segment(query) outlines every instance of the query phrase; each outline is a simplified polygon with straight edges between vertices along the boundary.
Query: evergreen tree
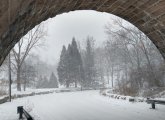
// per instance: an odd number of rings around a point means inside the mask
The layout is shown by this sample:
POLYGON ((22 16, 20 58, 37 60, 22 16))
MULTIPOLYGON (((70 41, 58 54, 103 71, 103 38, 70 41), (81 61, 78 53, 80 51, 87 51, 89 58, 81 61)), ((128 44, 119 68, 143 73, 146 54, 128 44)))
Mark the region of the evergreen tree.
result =
POLYGON ((60 62, 59 62, 57 70, 58 74, 58 79, 61 85, 64 85, 66 82, 67 78, 67 74, 66 67, 67 67, 66 62, 66 56, 67 58, 66 54, 67 50, 66 52, 66 48, 67 47, 63 46, 60 58, 60 62))
POLYGON ((75 85, 76 88, 78 83, 82 83, 83 77, 84 76, 83 73, 83 69, 81 56, 77 47, 77 44, 75 38, 72 39, 72 44, 69 44, 67 50, 66 49, 64 46, 63 49, 61 53, 59 65, 57 69, 58 73, 59 81, 61 84, 66 85, 66 87, 70 87, 68 86, 72 83, 76 84, 75 85))
POLYGON ((72 73, 73 71, 72 76, 72 82, 76 83, 75 84, 75 87, 77 87, 77 83, 81 83, 81 82, 83 79, 83 72, 82 59, 79 51, 77 47, 77 44, 75 38, 72 39, 71 50, 71 54, 70 54, 72 61, 72 67, 71 65, 72 69, 72 73))
POLYGON ((43 77, 41 76, 40 75, 37 83, 37 88, 43 88, 43 77))
POLYGON ((58 88, 58 82, 56 77, 53 72, 52 73, 49 80, 48 85, 47 87, 50 88, 58 88))
POLYGON ((48 79, 45 75, 44 77, 42 85, 42 88, 48 88, 48 83, 49 85, 48 80, 48 79))
POLYGON ((44 76, 40 76, 38 81, 37 84, 37 88, 48 88, 48 80, 46 76, 42 77, 44 76))
POLYGON ((92 87, 95 83, 96 76, 96 72, 94 60, 94 39, 92 37, 88 37, 86 43, 86 49, 84 61, 85 78, 84 85, 87 87, 92 87))
POLYGON ((72 53, 72 49, 70 44, 69 44, 67 49, 66 56, 66 70, 67 76, 66 83, 66 87, 69 87, 70 83, 72 83, 72 79, 73 75, 72 76, 73 72, 71 71, 73 71, 72 67, 73 69, 72 65, 73 67, 72 56, 71 58, 72 53))

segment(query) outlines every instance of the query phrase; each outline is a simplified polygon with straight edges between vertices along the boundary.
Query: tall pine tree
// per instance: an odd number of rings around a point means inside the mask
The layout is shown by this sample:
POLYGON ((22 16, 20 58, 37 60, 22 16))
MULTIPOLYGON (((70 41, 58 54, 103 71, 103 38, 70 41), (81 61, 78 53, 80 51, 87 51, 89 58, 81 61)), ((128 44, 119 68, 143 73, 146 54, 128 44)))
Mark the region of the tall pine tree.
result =
POLYGON ((71 57, 72 53, 72 49, 70 44, 69 43, 68 48, 66 54, 66 70, 67 76, 66 83, 66 87, 69 87, 70 85, 71 82, 72 84, 73 72, 73 68, 72 55, 71 57))
POLYGON ((49 80, 48 88, 58 88, 58 82, 56 77, 53 72, 52 73, 49 80))
POLYGON ((67 51, 65 47, 63 47, 63 49, 61 53, 59 65, 57 69, 58 73, 59 81, 61 84, 66 85, 66 87, 70 87, 68 86, 72 83, 76 84, 75 85, 76 88, 78 83, 80 83, 81 85, 83 78, 84 80, 83 75, 84 77, 83 71, 84 73, 83 69, 81 56, 79 51, 77 47, 77 44, 75 38, 73 38, 72 41, 72 43, 68 45, 67 51))
POLYGON ((75 38, 74 39, 73 37, 71 46, 72 52, 71 51, 72 65, 73 63, 72 69, 73 75, 72 82, 76 83, 75 84, 75 87, 77 87, 77 83, 80 83, 81 84, 82 79, 83 81, 83 72, 82 59, 79 51, 77 45, 75 38))
POLYGON ((67 67, 66 62, 67 64, 66 57, 67 57, 66 54, 67 53, 66 48, 67 47, 63 46, 62 51, 60 57, 60 62, 59 62, 57 70, 58 74, 59 81, 61 85, 64 85, 66 83, 67 79, 67 70, 66 72, 67 67))
POLYGON ((96 72, 94 58, 94 39, 91 37, 87 37, 86 46, 86 48, 84 62, 85 78, 84 85, 87 87, 93 87, 96 77, 96 72))

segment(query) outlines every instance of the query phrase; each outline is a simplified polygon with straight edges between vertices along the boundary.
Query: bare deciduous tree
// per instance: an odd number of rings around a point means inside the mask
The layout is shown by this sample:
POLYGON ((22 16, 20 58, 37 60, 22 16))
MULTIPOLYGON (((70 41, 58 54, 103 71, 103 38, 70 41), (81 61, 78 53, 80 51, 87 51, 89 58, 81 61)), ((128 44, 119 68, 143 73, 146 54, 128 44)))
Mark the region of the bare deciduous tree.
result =
POLYGON ((21 81, 21 72, 22 66, 26 58, 30 53, 33 50, 31 49, 35 49, 35 48, 43 46, 44 44, 46 33, 46 32, 45 28, 43 24, 40 24, 30 31, 18 42, 12 50, 12 54, 14 58, 14 61, 12 62, 13 68, 14 68, 16 72, 17 86, 17 90, 20 91, 21 91, 21 83, 24 81, 21 81))
MULTIPOLYGON (((122 22, 123 21, 118 19, 114 22, 118 27, 114 30, 111 26, 111 24, 107 24, 105 27, 106 32, 110 39, 108 39, 109 44, 110 45, 106 44, 108 46, 106 51, 110 54, 106 57, 110 57, 111 56, 114 60, 114 57, 115 57, 115 61, 116 63, 117 59, 121 58, 117 65, 118 66, 114 65, 114 69, 120 67, 120 69, 116 69, 115 72, 118 72, 118 76, 120 72, 121 69, 122 71, 122 75, 120 79, 121 80, 118 80, 119 87, 125 87, 123 88, 119 88, 124 94, 128 92, 131 94, 137 92, 142 88, 144 87, 144 83, 147 82, 148 86, 149 87, 160 86, 160 83, 164 83, 162 81, 158 80, 158 76, 163 76, 159 74, 155 71, 161 66, 158 66, 158 62, 160 65, 161 61, 161 56, 158 56, 159 53, 156 48, 153 44, 147 37, 147 36, 134 26, 128 26, 122 22), (117 49, 120 52, 115 53, 117 56, 121 56, 122 57, 117 57, 112 55, 114 52, 113 47, 115 42, 116 52, 117 49), (156 59, 157 63, 153 63, 156 59)), ((110 59, 108 64, 112 64, 113 60, 110 59)))

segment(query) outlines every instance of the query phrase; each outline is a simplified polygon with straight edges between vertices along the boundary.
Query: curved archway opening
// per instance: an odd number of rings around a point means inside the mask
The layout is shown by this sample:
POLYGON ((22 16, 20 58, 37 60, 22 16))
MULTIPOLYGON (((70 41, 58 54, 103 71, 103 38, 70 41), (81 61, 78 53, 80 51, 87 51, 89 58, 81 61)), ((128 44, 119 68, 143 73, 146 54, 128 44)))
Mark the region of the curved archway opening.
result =
MULTIPOLYGON (((129 28, 131 29, 119 29, 119 32, 118 30, 106 29, 107 33, 114 34, 112 37, 110 34, 109 41, 104 42, 107 44, 106 48, 112 48, 107 50, 110 54, 108 55, 112 57, 114 54, 110 52, 112 51, 116 54, 121 56, 123 56, 118 58, 118 60, 123 60, 122 66, 121 68, 128 72, 124 72, 120 69, 117 69, 118 73, 112 73, 111 76, 109 77, 113 76, 112 74, 117 74, 115 75, 119 77, 110 78, 110 80, 114 79, 118 82, 118 86, 120 86, 120 89, 115 89, 115 92, 119 92, 126 95, 127 94, 132 94, 132 95, 137 92, 138 88, 136 88, 137 83, 140 87, 149 87, 149 89, 152 85, 153 84, 149 85, 146 81, 149 77, 147 76, 150 76, 150 78, 154 78, 152 83, 155 85, 156 83, 158 86, 161 84, 157 84, 158 80, 158 77, 159 79, 163 76, 159 77, 157 73, 157 76, 155 76, 155 72, 159 73, 161 72, 156 70, 161 69, 161 67, 156 69, 153 71, 151 70, 159 66, 155 66, 157 65, 158 61, 153 61, 158 59, 152 58, 151 62, 150 60, 152 56, 153 58, 152 54, 149 59, 148 60, 148 55, 146 55, 146 52, 148 52, 148 49, 155 49, 154 46, 150 46, 146 51, 146 45, 151 43, 143 43, 143 41, 139 40, 139 37, 142 37, 142 39, 147 39, 142 32, 137 29, 133 29, 129 28), (133 57, 129 55, 136 55, 131 59, 136 59, 136 68, 129 69, 130 65, 131 62, 127 63, 128 58, 133 57), (126 38, 131 37, 133 33, 136 33, 132 36, 137 37, 138 41, 137 44, 139 44, 135 47, 134 48, 136 41, 132 41, 130 43, 126 43, 130 41, 128 40, 123 43, 123 42, 126 38), (142 51, 145 56, 145 59, 146 60, 142 59, 144 57, 137 53, 138 52, 142 51), (132 53, 128 54, 127 48, 128 50, 133 49, 134 49, 133 54, 132 53), (139 74, 141 74, 141 76, 143 72, 143 77, 140 78, 140 83, 137 79, 139 79, 139 74), (121 50, 119 49, 115 51, 113 47, 122 48, 121 50), (131 81, 122 82, 119 80, 125 80, 129 79, 131 81), (125 44, 129 44, 128 45, 124 50, 123 47, 125 44), (137 46, 142 49, 140 51, 136 49, 137 46), (116 37, 116 32, 121 34, 116 37), (140 63, 140 69, 138 69, 138 63, 140 63), (135 88, 133 92, 131 91, 133 90, 128 88, 135 88), (111 39, 116 39, 114 40, 119 42, 115 42, 111 39), (139 59, 145 61, 140 62, 139 59), (121 55, 120 52, 124 52, 121 55), (146 84, 141 84, 141 82, 144 83, 146 84), (125 53, 127 50, 127 54, 125 53), (146 74, 145 76, 144 74, 145 72, 146 74), (156 82, 154 80, 157 80, 156 82), (134 32, 132 31, 135 30, 134 32), (145 67, 142 66, 144 65, 145 67)), ((153 36, 157 39, 157 40, 161 37, 163 36, 162 31, 162 25, 161 28, 159 25, 160 24, 163 25, 159 22, 157 22, 158 24, 155 24, 151 27, 147 25, 151 25, 152 17, 150 22, 145 24, 146 21, 144 21, 140 19, 134 20, 134 24, 138 26, 146 35, 148 35, 157 47, 160 48, 160 42, 156 43, 158 42, 153 41, 153 36), (156 28, 156 31, 150 28, 154 27, 153 26, 156 28), (147 29, 142 28, 145 26, 147 29), (157 27, 159 26, 160 30, 157 27), (138 24, 142 24, 142 26, 140 25, 138 24), (156 37, 155 37, 155 33, 156 33, 156 37), (157 34, 160 33, 159 35, 157 34)), ((48 16, 46 15, 48 14, 40 12, 43 14, 43 18, 37 21, 33 22, 34 24, 29 23, 31 24, 28 25, 32 27, 26 28, 26 26, 27 22, 23 28, 24 29, 21 33, 16 34, 16 36, 13 33, 12 39, 14 38, 13 36, 18 37, 22 36, 23 35, 30 29, 43 20, 47 19, 48 18, 50 14, 48 16)), ((97 59, 99 64, 97 64, 98 69, 100 70, 100 64, 102 64, 103 59, 102 52, 102 48, 98 47, 96 51, 97 55, 97 59)), ((124 3, 125 2, 117 1, 110 5, 112 8, 109 8, 109 10, 113 8, 113 6, 124 3)), ((104 76, 100 75, 102 74, 100 71, 99 75, 99 80, 103 79, 104 76)), ((130 11, 130 12, 124 14, 130 14, 135 11, 135 8, 130 11)), ((131 18, 135 19, 138 16, 134 15, 134 14, 131 18)), ((121 27, 120 21, 116 21, 116 25, 117 23, 121 27)), ((109 59, 113 63, 112 61, 118 62, 116 59, 116 61, 111 59, 112 58, 106 58, 109 59)), ((19 38, 11 42, 15 45, 14 41, 18 41, 19 38)), ((160 57, 160 61, 163 59, 158 54, 157 58, 160 57)), ((113 67, 109 66, 113 72, 114 66, 113 67)), ((73 84, 71 82, 71 86, 72 85, 76 85, 74 80, 73 84)), ((134 3, 138 3, 138 1, 135 1, 131 3, 133 4, 134 3)), ((99 8, 98 6, 97 10, 100 9, 105 8, 103 7, 99 8)), ((153 15, 157 15, 155 11, 154 10, 153 15)), ((109 28, 108 24, 105 28, 109 28)), ((159 49, 161 53, 162 53, 162 49, 159 49)), ((124 16, 126 20, 127 19, 130 19, 128 18, 124 16)), ((114 69, 119 68, 119 64, 118 66, 114 69)), ((143 2, 142 1, 141 6, 143 6, 143 2)), ((62 10, 63 12, 63 9, 58 9, 60 10, 58 12, 62 10)), ((87 39, 93 39, 89 37, 88 37, 87 39)), ((112 12, 116 11, 117 10, 112 10, 112 12)), ((160 3, 156 2, 156 5, 160 3)), ((162 41, 165 38, 161 38, 162 41)), ((143 12, 141 11, 138 15, 143 12)), ((106 2, 105 3, 100 6, 103 6, 106 2)), ((19 28, 15 27, 17 28, 15 29, 21 29, 19 28)), ((73 37, 78 38, 73 35, 73 37)), ((105 81, 103 82, 105 86, 105 81)), ((7 54, 7 51, 3 52, 5 53, 6 52, 7 54)), ((95 9, 97 8, 93 8, 91 9, 95 9)), ((144 18, 142 19, 146 19, 148 18, 144 18)), ((12 30, 8 32, 12 32, 12 30)), ((115 56, 116 58, 119 56, 115 56)), ((72 44, 71 42, 68 43, 72 44)), ((80 72, 79 70, 76 71, 80 72)), ((65 7, 64 9, 65 12, 65 7)), ((131 9, 130 7, 129 10, 131 9)), ((42 8, 41 11, 43 10, 42 8)), ((116 14, 119 12, 115 13, 116 14)), ((5 39, 7 38, 2 38, 5 39)), ((158 51, 153 51, 156 52, 158 51)))
MULTIPOLYGON (((163 78, 163 73, 159 74, 158 69, 163 69, 159 66, 163 66, 163 58, 159 55, 153 55, 159 53, 156 48, 148 38, 138 28, 116 16, 107 13, 103 13, 95 11, 77 11, 73 12, 65 13, 54 18, 48 20, 44 23, 48 32, 47 36, 44 35, 45 30, 39 29, 40 26, 43 27, 42 25, 37 26, 31 31, 20 41, 12 52, 14 58, 16 58, 17 65, 13 67, 17 68, 22 65, 23 62, 21 60, 24 59, 24 56, 19 58, 16 57, 21 55, 21 54, 26 53, 26 47, 33 48, 33 43, 30 47, 26 44, 31 43, 30 39, 37 38, 46 37, 47 41, 45 41, 48 45, 46 49, 40 49, 36 51, 32 51, 34 57, 29 57, 27 61, 28 64, 37 63, 41 65, 49 63, 49 64, 53 64, 55 71, 50 65, 46 65, 41 69, 45 69, 47 71, 39 71, 42 73, 37 76, 42 78, 49 79, 45 77, 48 71, 49 73, 52 70, 58 74, 58 69, 60 61, 60 57, 62 46, 64 46, 67 51, 70 44, 71 46, 74 38, 77 42, 77 48, 81 54, 82 58, 82 67, 89 66, 84 64, 87 63, 85 56, 87 51, 87 40, 91 45, 91 49, 93 49, 94 55, 93 53, 94 59, 93 68, 95 68, 99 83, 103 85, 113 87, 115 83, 119 88, 115 90, 123 93, 120 94, 130 95, 134 95, 142 89, 147 87, 150 88, 155 86, 159 87, 164 84, 163 78), (136 85, 134 93, 131 93, 130 87, 124 89, 125 85, 131 85, 131 89, 134 84, 138 84, 138 88, 136 85), (121 92, 120 90, 121 88, 120 84, 124 85, 121 92), (130 79, 134 79, 134 83, 131 83, 130 79), (125 80, 125 82, 121 83, 121 79, 125 80), (35 37, 35 33, 40 34, 35 37), (51 69, 49 70, 45 67, 50 67, 51 69), (21 51, 21 49, 25 49, 25 51, 21 51), (161 80, 157 80, 158 76, 161 80), (41 58, 44 62, 40 61, 41 58), (146 76, 144 75, 146 71, 146 76), (42 76, 41 74, 46 74, 42 76), (149 82, 148 80, 152 78, 149 82), (17 61, 21 62, 17 63, 17 61), (18 53, 20 52, 20 55, 18 53)), ((74 85, 78 84, 73 81, 68 84, 74 85)), ((16 80, 18 83, 18 76, 15 76, 16 80)), ((66 86, 66 83, 61 82, 62 85, 66 86)), ((83 86, 79 80, 78 85, 83 86)), ((39 44, 35 45, 37 48, 40 43, 39 44)), ((37 39, 34 43, 38 42, 37 39)), ((15 72, 20 72, 21 70, 15 72)), ((39 68, 36 69, 39 70, 39 68)))

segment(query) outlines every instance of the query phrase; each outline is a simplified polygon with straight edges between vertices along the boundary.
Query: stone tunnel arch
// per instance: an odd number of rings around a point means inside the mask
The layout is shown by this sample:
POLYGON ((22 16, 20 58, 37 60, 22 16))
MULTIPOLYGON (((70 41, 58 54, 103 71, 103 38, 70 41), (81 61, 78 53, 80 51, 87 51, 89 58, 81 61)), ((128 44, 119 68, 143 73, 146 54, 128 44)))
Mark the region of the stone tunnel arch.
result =
POLYGON ((147 35, 155 45, 165 59, 165 0, 1 0, 0 3, 0 66, 9 52, 20 39, 22 37, 30 30, 43 21, 62 13, 77 10, 93 10, 101 12, 105 12, 113 14, 122 18, 128 21, 134 25, 147 35))

